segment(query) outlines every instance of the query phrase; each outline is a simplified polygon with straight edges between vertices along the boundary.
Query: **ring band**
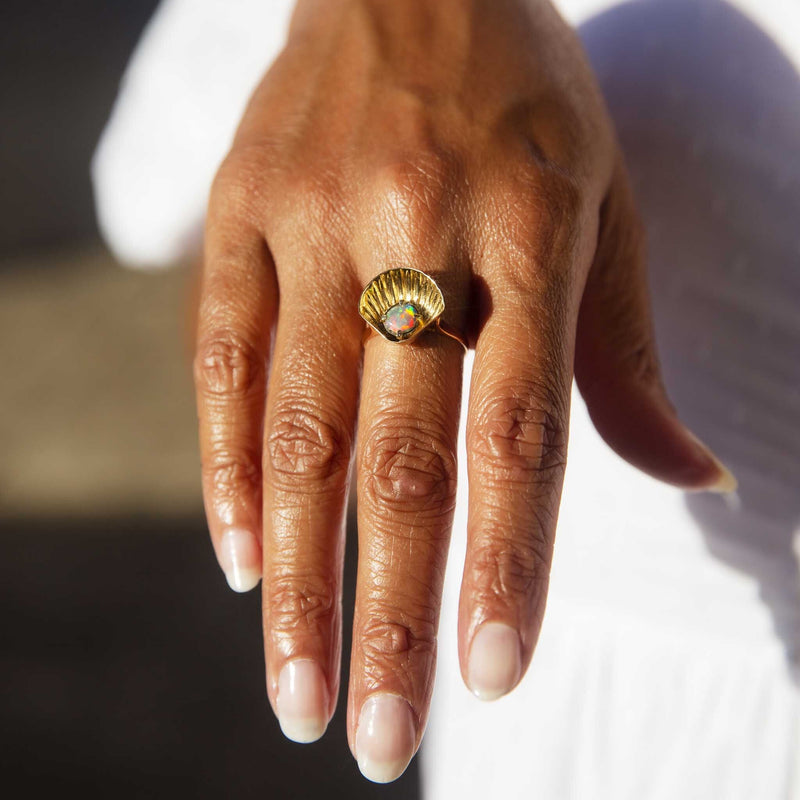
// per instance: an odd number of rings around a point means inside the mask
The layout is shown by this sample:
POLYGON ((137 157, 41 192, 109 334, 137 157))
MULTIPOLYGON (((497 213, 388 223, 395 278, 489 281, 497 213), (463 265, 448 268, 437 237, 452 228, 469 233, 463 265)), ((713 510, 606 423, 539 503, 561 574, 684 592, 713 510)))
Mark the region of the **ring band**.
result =
POLYGON ((445 309, 444 298, 440 288, 433 279, 422 271, 406 267, 388 269, 373 278, 363 291, 359 303, 359 313, 367 324, 364 336, 365 340, 373 330, 389 341, 397 343, 414 341, 425 329, 431 329, 458 342, 467 351, 467 343, 461 335, 442 322, 441 318, 445 309))

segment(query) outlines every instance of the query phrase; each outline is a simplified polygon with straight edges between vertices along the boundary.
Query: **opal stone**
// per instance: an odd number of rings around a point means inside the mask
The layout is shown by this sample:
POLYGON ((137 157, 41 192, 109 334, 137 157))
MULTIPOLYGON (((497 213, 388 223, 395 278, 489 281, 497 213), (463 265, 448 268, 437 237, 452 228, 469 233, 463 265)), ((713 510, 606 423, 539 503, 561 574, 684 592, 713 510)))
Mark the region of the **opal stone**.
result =
POLYGON ((421 321, 420 315, 416 307, 410 303, 404 302, 391 307, 386 313, 383 318, 383 325, 386 331, 396 337, 401 338, 405 338, 418 327, 421 321))

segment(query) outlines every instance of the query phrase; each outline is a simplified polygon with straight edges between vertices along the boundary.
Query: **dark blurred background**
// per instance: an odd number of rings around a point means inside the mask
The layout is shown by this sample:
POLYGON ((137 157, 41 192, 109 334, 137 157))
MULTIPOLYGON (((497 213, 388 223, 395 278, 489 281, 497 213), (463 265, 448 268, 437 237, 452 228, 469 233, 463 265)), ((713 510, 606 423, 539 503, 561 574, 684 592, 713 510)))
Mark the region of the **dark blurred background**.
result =
POLYGON ((187 268, 154 274, 128 272, 114 263, 97 237, 88 167, 127 60, 157 2, 29 1, 4 0, 0 14, 0 160, 0 366, 0 600, 5 610, 0 657, 0 759, 7 796, 47 797, 68 789, 88 798, 417 798, 416 764, 394 785, 379 788, 362 780, 346 745, 341 702, 332 726, 320 744, 301 746, 284 740, 269 708, 264 685, 258 591, 242 598, 231 593, 214 561, 202 516, 187 343, 187 268))

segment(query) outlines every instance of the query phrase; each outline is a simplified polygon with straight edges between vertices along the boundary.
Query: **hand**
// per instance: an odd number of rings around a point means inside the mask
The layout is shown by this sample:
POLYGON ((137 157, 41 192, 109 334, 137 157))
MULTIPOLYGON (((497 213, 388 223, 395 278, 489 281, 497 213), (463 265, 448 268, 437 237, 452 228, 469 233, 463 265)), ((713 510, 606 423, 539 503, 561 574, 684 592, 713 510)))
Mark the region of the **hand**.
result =
POLYGON ((206 509, 217 556, 234 589, 251 589, 263 574, 264 633, 269 699, 288 737, 305 742, 321 736, 333 712, 339 685, 344 514, 358 417, 357 455, 359 564, 348 711, 349 744, 367 778, 391 781, 405 769, 423 734, 432 688, 440 598, 456 490, 456 449, 463 353, 456 341, 430 333, 404 346, 372 336, 362 351, 363 322, 356 311, 361 290, 378 272, 397 266, 418 267, 434 277, 446 293, 446 320, 476 348, 467 426, 469 493, 468 545, 459 616, 459 654, 464 681, 480 697, 492 699, 513 689, 530 662, 542 618, 566 456, 571 379, 574 373, 598 430, 619 454, 652 475, 681 487, 730 489, 734 479, 681 424, 664 394, 653 340, 640 231, 613 132, 590 70, 573 33, 545 0, 300 0, 286 48, 259 86, 214 185, 209 206, 196 368, 206 509))

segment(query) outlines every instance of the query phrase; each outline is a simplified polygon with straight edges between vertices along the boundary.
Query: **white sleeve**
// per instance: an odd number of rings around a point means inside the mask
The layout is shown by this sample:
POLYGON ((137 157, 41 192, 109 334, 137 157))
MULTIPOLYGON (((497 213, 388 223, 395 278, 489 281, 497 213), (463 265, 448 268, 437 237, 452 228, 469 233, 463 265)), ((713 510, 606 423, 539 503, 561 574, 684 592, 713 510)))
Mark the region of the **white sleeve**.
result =
POLYGON ((283 45, 294 0, 163 0, 147 27, 127 67, 116 102, 94 153, 91 169, 98 223, 102 235, 115 256, 127 266, 152 269, 169 266, 198 247, 209 186, 220 161, 224 158, 251 91, 283 45))

